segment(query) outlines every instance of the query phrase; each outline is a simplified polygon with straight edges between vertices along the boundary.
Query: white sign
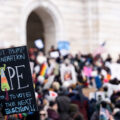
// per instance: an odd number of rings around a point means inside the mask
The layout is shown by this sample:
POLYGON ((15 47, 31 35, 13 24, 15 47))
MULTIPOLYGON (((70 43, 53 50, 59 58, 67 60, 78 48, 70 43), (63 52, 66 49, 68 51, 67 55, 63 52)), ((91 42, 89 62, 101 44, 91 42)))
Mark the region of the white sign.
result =
POLYGON ((69 53, 69 51, 64 49, 60 50, 61 55, 64 56, 68 55, 69 53))
POLYGON ((111 63, 113 64, 109 64, 109 66, 107 67, 109 67, 111 71, 111 75, 112 79, 114 78, 118 78, 120 81, 120 64, 116 63, 111 63))
POLYGON ((42 40, 40 39, 36 40, 35 39, 35 43, 34 41, 36 47, 40 49, 44 48, 44 45, 42 40))
POLYGON ((54 51, 50 53, 50 56, 53 58, 58 58, 59 56, 59 52, 58 51, 54 51))

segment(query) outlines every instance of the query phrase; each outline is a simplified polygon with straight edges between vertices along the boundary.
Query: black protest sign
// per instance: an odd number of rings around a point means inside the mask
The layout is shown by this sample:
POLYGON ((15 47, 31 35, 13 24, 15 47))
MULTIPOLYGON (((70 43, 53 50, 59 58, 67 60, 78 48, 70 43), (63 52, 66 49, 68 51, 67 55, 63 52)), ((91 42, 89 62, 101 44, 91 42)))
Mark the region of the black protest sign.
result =
POLYGON ((33 112, 37 110, 35 97, 33 85, 31 73, 28 56, 26 46, 21 46, 23 47, 19 47, 13 48, 0 50, 0 107, 2 107, 4 111, 4 114, 15 114, 20 113, 33 112))

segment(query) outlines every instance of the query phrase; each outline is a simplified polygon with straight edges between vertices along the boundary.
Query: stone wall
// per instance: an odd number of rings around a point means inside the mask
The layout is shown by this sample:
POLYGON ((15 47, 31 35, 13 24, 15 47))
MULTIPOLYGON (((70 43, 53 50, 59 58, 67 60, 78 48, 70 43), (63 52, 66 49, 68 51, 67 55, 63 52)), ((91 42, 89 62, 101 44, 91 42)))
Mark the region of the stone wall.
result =
POLYGON ((120 19, 120 1, 118 0, 104 0, 102 3, 100 0, 99 5, 99 18, 100 24, 99 22, 100 26, 99 24, 100 28, 99 31, 99 37, 100 41, 106 41, 106 46, 107 52, 112 54, 115 58, 120 52, 120 46, 119 48, 120 42, 120 23, 119 25, 120 19))
MULTIPOLYGON (((120 23, 119 25, 120 17, 120 1, 118 0, 0 0, 0 43, 1 41, 0 47, 5 48, 3 47, 8 47, 12 45, 17 46, 26 44, 26 24, 27 18, 34 9, 36 9, 35 6, 38 8, 38 3, 42 9, 44 5, 43 9, 45 9, 49 14, 47 18, 47 14, 42 21, 45 21, 44 24, 48 24, 46 28, 50 27, 47 20, 51 19, 55 26, 55 33, 52 37, 52 32, 49 36, 49 32, 46 32, 46 44, 55 43, 55 44, 60 40, 67 40, 70 42, 71 46, 71 50, 74 54, 75 53, 79 51, 82 51, 83 53, 92 52, 97 48, 98 48, 99 44, 105 41, 106 41, 106 53, 110 53, 115 57, 119 54, 120 48, 119 49, 120 39, 120 23), (51 39, 55 39, 56 43, 51 41, 53 40, 51 39), (49 41, 47 40, 50 39, 49 41)), ((48 50, 50 46, 48 46, 47 50, 48 50)))

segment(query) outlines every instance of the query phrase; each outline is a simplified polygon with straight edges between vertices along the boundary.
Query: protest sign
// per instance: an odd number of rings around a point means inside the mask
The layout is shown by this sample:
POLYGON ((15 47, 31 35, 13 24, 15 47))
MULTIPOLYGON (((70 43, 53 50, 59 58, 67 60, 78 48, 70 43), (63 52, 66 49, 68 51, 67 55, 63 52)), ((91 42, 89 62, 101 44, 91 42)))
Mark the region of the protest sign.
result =
POLYGON ((76 84, 77 80, 76 79, 76 75, 75 70, 73 66, 74 65, 65 66, 67 65, 62 64, 60 69, 61 79, 62 82, 64 87, 67 87, 71 85, 76 84))
POLYGON ((96 99, 98 101, 105 100, 105 93, 101 91, 97 91, 99 92, 91 92, 89 95, 89 99, 91 100, 92 99, 96 99))
POLYGON ((58 49, 61 50, 63 49, 68 50, 70 49, 70 43, 66 41, 59 41, 58 44, 58 49))
POLYGON ((60 50, 60 54, 63 56, 65 56, 69 54, 69 52, 70 51, 64 49, 60 50))
POLYGON ((53 51, 51 52, 50 53, 50 57, 54 58, 58 58, 60 56, 58 51, 53 51))
POLYGON ((43 41, 41 39, 37 39, 37 41, 36 39, 34 43, 35 45, 38 49, 43 49, 44 47, 43 41))
POLYGON ((4 111, 4 114, 10 115, 8 114, 14 114, 26 112, 33 112, 37 110, 35 96, 33 86, 32 78, 31 73, 28 56, 26 46, 24 46, 20 47, 12 48, 0 50, 0 84, 1 82, 0 87, 0 107, 2 107, 4 111))
POLYGON ((70 47, 70 43, 67 41, 59 41, 58 44, 58 49, 59 49, 62 56, 65 56, 69 54, 70 47))
POLYGON ((112 79, 117 78, 119 81, 120 79, 120 64, 116 63, 111 63, 113 64, 109 64, 108 67, 109 67, 111 71, 111 75, 112 79))
POLYGON ((92 68, 88 67, 85 66, 83 69, 85 76, 90 77, 91 77, 92 73, 92 68))

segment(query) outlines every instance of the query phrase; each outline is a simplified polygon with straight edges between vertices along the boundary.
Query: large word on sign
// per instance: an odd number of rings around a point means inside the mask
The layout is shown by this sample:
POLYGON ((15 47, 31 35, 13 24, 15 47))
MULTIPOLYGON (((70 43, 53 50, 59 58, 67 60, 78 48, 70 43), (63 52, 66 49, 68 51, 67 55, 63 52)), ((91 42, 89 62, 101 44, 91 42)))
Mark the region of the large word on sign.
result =
POLYGON ((26 112, 33 112, 37 110, 35 97, 32 80, 31 73, 28 56, 26 46, 22 46, 24 47, 20 47, 7 49, 0 50, 0 107, 2 107, 4 111, 5 114, 14 114, 26 112))

